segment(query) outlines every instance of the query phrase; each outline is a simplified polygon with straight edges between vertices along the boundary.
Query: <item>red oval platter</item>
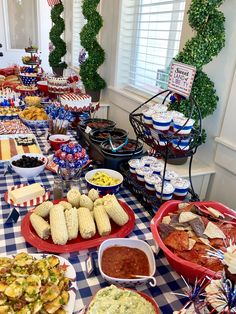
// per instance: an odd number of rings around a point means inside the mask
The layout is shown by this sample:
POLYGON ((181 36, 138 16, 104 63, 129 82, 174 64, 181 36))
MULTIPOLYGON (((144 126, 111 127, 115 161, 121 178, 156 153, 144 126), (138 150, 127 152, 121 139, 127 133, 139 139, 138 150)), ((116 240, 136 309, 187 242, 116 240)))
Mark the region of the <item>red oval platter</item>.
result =
MULTIPOLYGON (((99 246, 103 241, 110 238, 123 237, 127 236, 134 228, 135 221, 135 217, 132 209, 124 202, 119 200, 120 204, 129 216, 129 220, 125 225, 121 227, 117 225, 111 221, 111 225, 112 229, 111 233, 107 236, 102 237, 97 233, 91 239, 85 240, 79 235, 77 238, 69 241, 64 245, 58 245, 54 244, 51 238, 44 240, 40 238, 34 230, 32 226, 29 218, 33 211, 30 211, 23 219, 21 225, 21 232, 26 241, 36 248, 46 252, 61 253, 68 253, 78 251, 95 247, 99 246)), ((62 200, 57 200, 52 203, 57 204, 62 200)))

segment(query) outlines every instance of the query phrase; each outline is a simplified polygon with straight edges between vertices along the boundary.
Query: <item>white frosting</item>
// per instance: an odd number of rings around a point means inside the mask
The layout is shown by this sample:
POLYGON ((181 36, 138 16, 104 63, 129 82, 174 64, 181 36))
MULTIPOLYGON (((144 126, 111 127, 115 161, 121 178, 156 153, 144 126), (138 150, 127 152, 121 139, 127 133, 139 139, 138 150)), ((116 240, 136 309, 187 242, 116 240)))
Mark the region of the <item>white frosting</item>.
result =
POLYGON ((152 174, 153 171, 148 167, 144 166, 145 167, 138 168, 136 169, 136 173, 141 176, 144 176, 148 174, 152 174))
POLYGON ((90 105, 91 101, 91 96, 84 94, 79 94, 70 93, 60 96, 61 105, 69 107, 75 108, 73 107, 80 108, 87 107, 90 105))
POLYGON ((157 162, 157 158, 152 156, 143 156, 141 159, 141 161, 146 165, 144 166, 151 165, 157 162))
MULTIPOLYGON (((164 182, 163 190, 163 194, 170 194, 174 192, 174 188, 170 183, 166 182, 164 182)), ((155 185, 155 187, 156 191, 160 193, 161 193, 162 187, 162 182, 161 182, 155 185)))
POLYGON ((129 166, 133 168, 140 168, 144 166, 144 163, 139 159, 132 159, 128 161, 129 166))
POLYGON ((153 121, 156 122, 170 123, 172 119, 171 113, 170 115, 167 111, 166 113, 157 113, 152 116, 153 121))
POLYGON ((167 107, 166 105, 158 104, 154 104, 156 105, 152 105, 151 108, 152 109, 156 112, 159 113, 157 112, 161 113, 166 112, 168 108, 167 107))
POLYGON ((169 112, 172 116, 172 118, 175 118, 184 117, 184 114, 180 112, 173 110, 172 111, 168 111, 168 114, 169 112))
POLYGON ((161 162, 157 162, 155 163, 154 163, 150 165, 150 169, 154 171, 155 172, 156 172, 160 173, 164 168, 164 164, 161 162))
POLYGON ((189 188, 190 184, 190 181, 186 179, 180 178, 175 178, 171 180, 171 184, 175 187, 174 188, 182 189, 186 189, 189 188))
POLYGON ((142 111, 143 115, 147 117, 151 117, 155 112, 155 110, 151 109, 146 109, 142 111))
POLYGON ((144 177, 144 181, 149 184, 153 185, 157 184, 161 182, 161 178, 156 174, 146 174, 144 177))
POLYGON ((223 263, 228 267, 228 271, 232 274, 236 274, 236 245, 233 245, 228 247, 226 252, 224 254, 224 258, 223 263))
POLYGON ((192 126, 194 124, 195 120, 186 118, 187 117, 175 117, 174 119, 173 117, 174 124, 181 126, 185 125, 185 126, 192 126), (186 125, 184 124, 186 123, 186 125))
MULTIPOLYGON (((180 176, 174 171, 170 170, 166 170, 165 174, 165 178, 164 179, 169 181, 173 179, 177 178, 180 176)), ((164 172, 164 170, 161 171, 161 175, 163 178, 164 172)))

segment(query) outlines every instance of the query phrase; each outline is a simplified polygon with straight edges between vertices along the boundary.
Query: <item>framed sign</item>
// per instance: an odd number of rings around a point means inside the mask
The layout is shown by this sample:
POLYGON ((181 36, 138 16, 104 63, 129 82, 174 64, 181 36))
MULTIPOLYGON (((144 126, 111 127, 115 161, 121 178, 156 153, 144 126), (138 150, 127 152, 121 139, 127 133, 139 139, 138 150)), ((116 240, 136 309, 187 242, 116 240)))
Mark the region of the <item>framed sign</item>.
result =
POLYGON ((175 62, 172 63, 170 74, 169 76, 168 87, 169 90, 183 96, 187 98, 189 98, 191 91, 193 82, 196 72, 196 67, 178 62, 173 61, 175 62))

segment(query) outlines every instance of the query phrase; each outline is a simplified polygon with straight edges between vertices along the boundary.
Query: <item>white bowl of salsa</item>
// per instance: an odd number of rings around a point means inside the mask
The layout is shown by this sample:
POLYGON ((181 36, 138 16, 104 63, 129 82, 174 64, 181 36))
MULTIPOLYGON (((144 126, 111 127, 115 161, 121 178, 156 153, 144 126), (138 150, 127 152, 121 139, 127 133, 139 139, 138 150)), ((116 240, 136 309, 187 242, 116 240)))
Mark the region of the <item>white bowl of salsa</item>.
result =
POLYGON ((156 280, 154 276, 156 269, 156 264, 153 252, 150 246, 144 241, 136 239, 118 238, 112 238, 104 241, 101 245, 98 252, 98 264, 101 275, 104 279, 113 284, 117 284, 126 287, 133 287, 139 285, 150 283, 151 286, 156 286, 156 280))

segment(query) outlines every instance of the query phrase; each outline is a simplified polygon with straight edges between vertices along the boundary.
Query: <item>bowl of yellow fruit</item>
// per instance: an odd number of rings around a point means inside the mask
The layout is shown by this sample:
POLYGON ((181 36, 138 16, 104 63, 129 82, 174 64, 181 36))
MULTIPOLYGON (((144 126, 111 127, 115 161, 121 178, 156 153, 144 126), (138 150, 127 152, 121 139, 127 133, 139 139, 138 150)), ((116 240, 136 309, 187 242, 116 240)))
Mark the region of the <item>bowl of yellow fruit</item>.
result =
POLYGON ((48 117, 44 109, 43 108, 39 108, 34 106, 30 106, 22 111, 19 115, 19 116, 23 123, 30 127, 33 127, 44 128, 48 126, 48 117))
POLYGON ((85 178, 87 185, 88 189, 92 189, 93 188, 97 190, 98 190, 100 195, 113 194, 117 193, 119 191, 123 181, 123 176, 118 172, 114 170, 108 169, 95 169, 86 173, 85 178))

